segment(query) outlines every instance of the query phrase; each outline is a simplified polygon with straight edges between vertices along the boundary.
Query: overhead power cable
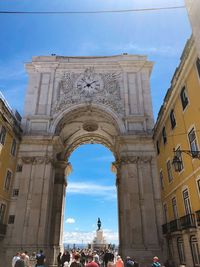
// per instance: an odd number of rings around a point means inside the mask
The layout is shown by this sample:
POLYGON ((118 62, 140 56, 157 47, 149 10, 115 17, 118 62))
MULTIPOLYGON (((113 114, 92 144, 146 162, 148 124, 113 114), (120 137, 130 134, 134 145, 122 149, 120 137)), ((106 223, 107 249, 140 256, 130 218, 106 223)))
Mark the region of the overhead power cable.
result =
POLYGON ((113 10, 105 10, 87 11, 10 11, 0 10, 0 14, 28 14, 37 15, 35 14, 42 15, 47 15, 56 14, 60 15, 65 14, 94 14, 113 13, 123 13, 140 12, 153 11, 168 10, 181 9, 185 8, 184 4, 183 6, 177 6, 161 7, 147 8, 131 9, 113 10))

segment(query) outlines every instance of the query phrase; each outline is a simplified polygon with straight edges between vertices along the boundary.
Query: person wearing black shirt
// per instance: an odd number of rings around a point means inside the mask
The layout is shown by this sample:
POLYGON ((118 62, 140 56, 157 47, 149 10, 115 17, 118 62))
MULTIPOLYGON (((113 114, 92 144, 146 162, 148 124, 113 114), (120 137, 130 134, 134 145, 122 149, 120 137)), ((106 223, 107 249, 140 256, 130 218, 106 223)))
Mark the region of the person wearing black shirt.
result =
POLYGON ((43 254, 43 250, 39 250, 41 251, 36 255, 37 265, 35 266, 40 267, 44 267, 44 266, 46 259, 45 255, 43 254))

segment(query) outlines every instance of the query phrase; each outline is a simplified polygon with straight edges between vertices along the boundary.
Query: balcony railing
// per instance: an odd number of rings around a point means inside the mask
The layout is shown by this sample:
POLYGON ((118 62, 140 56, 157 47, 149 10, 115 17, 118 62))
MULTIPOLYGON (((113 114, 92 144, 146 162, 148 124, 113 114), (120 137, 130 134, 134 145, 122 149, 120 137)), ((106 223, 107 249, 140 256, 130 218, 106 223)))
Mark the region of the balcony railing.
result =
POLYGON ((169 223, 170 227, 170 232, 174 232, 180 230, 181 230, 180 223, 179 219, 176 219, 174 220, 169 223))
POLYGON ((182 230, 192 228, 196 228, 198 224, 199 227, 200 225, 200 210, 199 210, 195 212, 196 214, 196 220, 195 218, 195 214, 190 214, 183 216, 178 219, 173 220, 168 223, 163 224, 162 226, 162 230, 163 234, 168 234, 173 232, 182 230))
POLYGON ((180 218, 181 229, 185 229, 192 228, 196 227, 195 219, 195 215, 193 214, 188 214, 180 218))
POLYGON ((6 232, 7 225, 3 224, 0 223, 0 234, 1 238, 3 236, 5 236, 6 232))
POLYGON ((162 225, 162 230, 163 234, 166 234, 170 232, 169 229, 169 224, 167 223, 162 225))
POLYGON ((200 226, 200 210, 196 211, 196 217, 197 225, 200 226))

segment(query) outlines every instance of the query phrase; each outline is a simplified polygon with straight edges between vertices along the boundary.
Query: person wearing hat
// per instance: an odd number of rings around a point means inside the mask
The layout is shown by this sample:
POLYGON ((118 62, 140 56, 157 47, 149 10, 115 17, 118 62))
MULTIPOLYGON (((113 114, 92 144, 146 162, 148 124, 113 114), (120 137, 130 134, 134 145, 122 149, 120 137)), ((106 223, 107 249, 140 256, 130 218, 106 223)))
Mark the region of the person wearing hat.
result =
POLYGON ((152 267, 161 267, 161 264, 159 263, 159 259, 156 255, 153 259, 153 262, 152 267))

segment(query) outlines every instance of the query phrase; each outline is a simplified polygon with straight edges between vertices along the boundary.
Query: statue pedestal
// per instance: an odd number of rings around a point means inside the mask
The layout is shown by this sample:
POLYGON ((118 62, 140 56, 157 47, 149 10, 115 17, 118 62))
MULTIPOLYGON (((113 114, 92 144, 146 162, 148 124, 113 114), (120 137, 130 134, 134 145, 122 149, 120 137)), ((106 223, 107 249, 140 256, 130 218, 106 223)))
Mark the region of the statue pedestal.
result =
POLYGON ((92 244, 92 248, 93 250, 98 249, 104 249, 108 247, 108 244, 107 244, 105 239, 103 235, 103 230, 96 230, 96 236, 93 241, 92 244))

